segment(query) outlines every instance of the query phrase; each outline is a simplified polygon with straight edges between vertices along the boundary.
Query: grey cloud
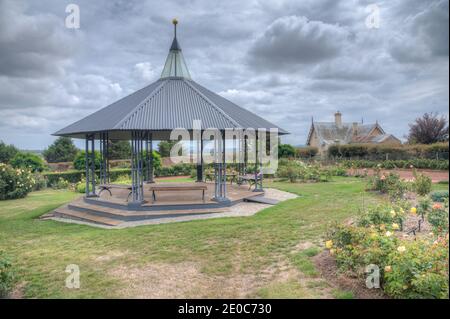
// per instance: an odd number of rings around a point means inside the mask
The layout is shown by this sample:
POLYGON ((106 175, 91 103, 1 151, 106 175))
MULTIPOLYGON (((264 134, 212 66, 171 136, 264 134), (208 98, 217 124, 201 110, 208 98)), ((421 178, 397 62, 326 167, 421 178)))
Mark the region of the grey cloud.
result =
POLYGON ((173 17, 179 18, 178 35, 189 69, 194 80, 290 131, 291 135, 283 137, 283 141, 298 145, 305 142, 312 116, 318 120, 332 120, 333 113, 339 108, 347 121, 359 121, 363 116, 366 122, 379 121, 388 132, 402 137, 408 129, 408 121, 431 109, 448 115, 448 30, 448 4, 442 1, 395 0, 379 3, 381 10, 381 29, 367 29, 364 23, 367 14, 365 6, 374 2, 369 0, 337 1, 333 0, 221 1, 196 0, 187 2, 180 0, 161 1, 77 0, 81 10, 81 29, 68 31, 63 25, 66 3, 54 0, 28 1, 0 1, 0 24, 8 24, 0 27, 0 113, 0 139, 24 148, 43 149, 53 140, 50 133, 148 84, 158 77, 170 45, 173 31, 170 21, 173 17), (24 53, 23 59, 16 52, 24 53))
POLYGON ((342 48, 349 36, 349 32, 345 29, 337 25, 332 25, 317 21, 309 21, 306 17, 290 16, 286 16, 276 20, 267 27, 263 34, 258 37, 251 48, 249 57, 250 63, 257 67, 262 68, 285 69, 294 67, 299 64, 315 63, 335 57, 341 52, 342 48))
POLYGON ((390 53, 399 63, 419 63, 428 62, 435 58, 444 57, 448 57, 449 53, 449 0, 433 1, 417 13, 406 17, 401 24, 403 31, 391 39, 390 44, 390 53))
POLYGON ((31 16, 24 13, 26 6, 21 2, 6 0, 0 1, 0 75, 23 77, 43 77, 49 75, 60 75, 64 73, 64 67, 70 62, 70 58, 74 53, 80 40, 80 36, 70 36, 66 29, 61 27, 61 20, 52 15, 46 14, 42 14, 31 16))

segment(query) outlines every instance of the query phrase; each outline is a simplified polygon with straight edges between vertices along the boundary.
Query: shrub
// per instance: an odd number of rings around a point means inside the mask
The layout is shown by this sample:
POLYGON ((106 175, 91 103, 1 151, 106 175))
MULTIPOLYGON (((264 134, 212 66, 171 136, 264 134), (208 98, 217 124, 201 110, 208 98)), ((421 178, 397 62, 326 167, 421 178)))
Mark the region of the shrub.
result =
POLYGON ((0 200, 13 199, 21 198, 25 197, 28 193, 32 191, 33 186, 35 182, 30 172, 26 170, 18 168, 16 169, 6 164, 0 163, 0 200))
POLYGON ((419 169, 449 170, 449 160, 423 159, 412 159, 410 160, 385 160, 381 161, 369 160, 346 160, 340 161, 341 165, 347 168, 374 168, 378 167, 384 169, 390 169, 403 168, 408 169, 412 167, 419 169))
POLYGON ((48 184, 47 178, 41 174, 37 173, 33 175, 34 181, 33 189, 31 190, 36 191, 41 190, 47 188, 48 184))
POLYGON ((365 143, 363 144, 331 145, 328 149, 328 155, 332 157, 345 158, 349 159, 354 157, 383 160, 387 159, 400 160, 429 159, 433 159, 440 158, 448 160, 448 153, 449 143, 439 143, 427 145, 420 144, 414 145, 394 145, 372 144, 365 143))
POLYGON ((6 164, 10 162, 10 161, 19 151, 16 147, 12 145, 8 145, 4 143, 4 142, 0 140, 0 163, 4 163, 6 164))
POLYGON ((369 189, 378 191, 385 194, 388 194, 391 199, 394 200, 403 198, 404 195, 408 189, 408 184, 400 179, 400 176, 397 174, 392 172, 387 175, 381 173, 380 169, 377 168, 374 175, 369 179, 368 185, 369 189))
POLYGON ((43 159, 38 155, 33 153, 19 152, 11 159, 10 164, 15 168, 19 168, 31 170, 33 172, 41 172, 43 171, 45 167, 43 159))
POLYGON ((75 192, 79 193, 83 193, 83 195, 86 191, 86 179, 83 177, 80 181, 76 183, 74 188, 75 192))
POLYGON ((325 244, 331 255, 335 256, 338 267, 343 271, 355 274, 361 278, 365 277, 364 268, 370 264, 376 264, 380 269, 380 279, 383 290, 391 297, 400 298, 448 298, 448 237, 440 237, 435 241, 424 240, 410 241, 400 239, 377 227, 360 227, 345 225, 338 225, 328 229, 327 240, 325 244))
POLYGON ((318 148, 317 147, 313 147, 307 146, 309 147, 304 147, 296 148, 295 151, 295 156, 299 158, 310 158, 315 156, 318 152, 318 148))
POLYGON ((382 226, 383 229, 392 230, 402 230, 404 220, 406 215, 405 211, 401 205, 377 205, 379 206, 370 207, 360 215, 357 221, 357 226, 368 227, 372 225, 377 226, 382 226))
POLYGON ((434 204, 430 210, 427 215, 427 219, 430 224, 433 228, 433 231, 435 234, 448 233, 449 229, 449 215, 448 200, 443 204, 434 204))
POLYGON ((430 194, 431 199, 435 202, 443 202, 447 199, 448 201, 449 195, 449 191, 435 191, 430 194))
POLYGON ((350 270, 360 276, 364 276, 364 268, 370 264, 376 264, 381 268, 385 266, 388 253, 397 246, 398 239, 393 236, 386 236, 384 231, 382 232, 373 229, 361 227, 339 225, 329 229, 327 237, 327 248, 329 248, 331 254, 335 256, 338 267, 342 270, 350 270))
POLYGON ((121 176, 117 176, 117 177, 114 181, 115 184, 124 184, 126 185, 131 184, 131 177, 128 175, 119 175, 121 176))
POLYGON ((414 177, 413 188, 416 193, 421 196, 425 196, 431 192, 432 184, 432 179, 429 177, 423 174, 417 174, 416 170, 415 169, 413 173, 414 177))
POLYGON ((411 298, 415 299, 420 298, 449 298, 448 289, 448 239, 441 238, 433 243, 426 240, 409 241, 402 241, 398 247, 404 247, 404 249, 397 249, 390 252, 387 258, 387 264, 390 270, 384 273, 384 282, 383 289, 389 295, 396 298, 411 298))
POLYGON ((417 207, 417 213, 421 215, 422 219, 423 221, 426 215, 430 212, 432 205, 431 199, 427 197, 419 200, 417 207))
MULTIPOLYGON (((75 169, 78 170, 85 170, 85 166, 86 162, 85 157, 85 151, 79 151, 75 156, 73 163, 75 169)), ((96 151, 94 153, 94 158, 95 168, 97 171, 100 167, 101 161, 101 156, 100 152, 96 151)), ((88 161, 89 165, 93 165, 92 164, 91 156, 90 155, 88 161)))
MULTIPOLYGON (((161 157, 159 153, 158 152, 154 150, 152 154, 153 154, 153 169, 154 171, 159 170, 161 169, 162 165, 161 157)), ((145 169, 147 167, 147 163, 145 160, 143 164, 144 166, 145 169)), ((145 154, 143 154, 143 158, 145 158, 145 154)))
POLYGON ((61 177, 60 177, 56 183, 52 184, 52 187, 55 189, 65 189, 69 188, 70 184, 70 182, 66 180, 61 177))
POLYGON ((14 273, 12 269, 12 265, 9 259, 5 256, 4 252, 0 251, 0 299, 8 297, 13 287, 15 281, 15 277, 14 273))

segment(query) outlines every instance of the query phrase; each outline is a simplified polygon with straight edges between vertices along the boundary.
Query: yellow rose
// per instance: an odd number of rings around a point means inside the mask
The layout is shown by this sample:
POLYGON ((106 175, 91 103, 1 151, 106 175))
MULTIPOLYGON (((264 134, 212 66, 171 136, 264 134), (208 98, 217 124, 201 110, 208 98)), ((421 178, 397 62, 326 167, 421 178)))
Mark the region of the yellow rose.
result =
POLYGON ((404 246, 399 246, 397 249, 398 252, 402 253, 406 251, 406 247, 404 246))
POLYGON ((398 230, 400 228, 398 224, 396 223, 394 223, 393 222, 392 227, 394 230, 398 230))
POLYGON ((389 265, 384 268, 385 272, 391 272, 392 271, 392 267, 389 265))
POLYGON ((391 210, 390 213, 392 217, 395 217, 396 216, 396 212, 393 210, 391 210))
POLYGON ((333 241, 331 240, 329 240, 325 242, 325 245, 327 249, 331 249, 333 246, 333 241))
POLYGON ((411 214, 415 214, 413 215, 417 214, 417 208, 416 207, 412 207, 410 210, 411 214))

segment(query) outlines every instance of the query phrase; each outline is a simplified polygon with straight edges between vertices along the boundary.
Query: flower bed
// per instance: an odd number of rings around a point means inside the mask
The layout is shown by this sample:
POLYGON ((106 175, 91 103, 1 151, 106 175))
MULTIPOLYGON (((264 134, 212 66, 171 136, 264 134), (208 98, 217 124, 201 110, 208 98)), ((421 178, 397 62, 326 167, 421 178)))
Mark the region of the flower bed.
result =
POLYGON ((374 168, 378 167, 384 169, 396 169, 398 168, 409 169, 411 166, 420 169, 445 170, 449 170, 449 160, 423 159, 414 159, 410 160, 385 160, 381 161, 365 160, 344 160, 340 161, 338 163, 347 168, 374 168))
MULTIPOLYGON (((348 225, 335 225, 329 229, 325 246, 334 257, 340 270, 350 275, 354 275, 362 279, 366 277, 365 269, 369 265, 379 266, 381 287, 388 296, 396 298, 449 298, 448 285, 449 268, 448 261, 448 201, 444 204, 435 204, 430 207, 422 203, 418 208, 412 207, 408 210, 404 209, 406 203, 373 207, 359 216, 355 223, 348 225), (419 236, 413 236, 411 230, 404 228, 405 219, 409 218, 408 213, 417 219, 417 213, 421 213, 422 219, 419 226, 427 221, 433 228, 433 233, 429 233, 419 236), (420 211, 426 208, 426 212, 420 211)), ((418 229, 413 229, 414 235, 418 229)))

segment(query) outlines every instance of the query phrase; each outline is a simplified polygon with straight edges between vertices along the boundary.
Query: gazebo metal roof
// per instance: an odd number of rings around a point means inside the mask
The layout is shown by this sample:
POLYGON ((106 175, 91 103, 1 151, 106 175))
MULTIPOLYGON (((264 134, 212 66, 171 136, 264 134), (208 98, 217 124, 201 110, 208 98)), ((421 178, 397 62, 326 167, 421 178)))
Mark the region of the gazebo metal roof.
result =
POLYGON ((171 131, 177 128, 193 129, 194 120, 200 120, 203 129, 216 128, 220 130, 236 128, 270 129, 277 128, 280 135, 289 133, 288 132, 198 84, 191 79, 178 42, 175 29, 175 35, 160 79, 153 83, 54 133, 54 135, 78 138, 83 138, 88 134, 95 134, 95 138, 102 132, 108 131, 111 139, 130 139, 131 131, 152 131, 154 139, 168 139, 171 131))

